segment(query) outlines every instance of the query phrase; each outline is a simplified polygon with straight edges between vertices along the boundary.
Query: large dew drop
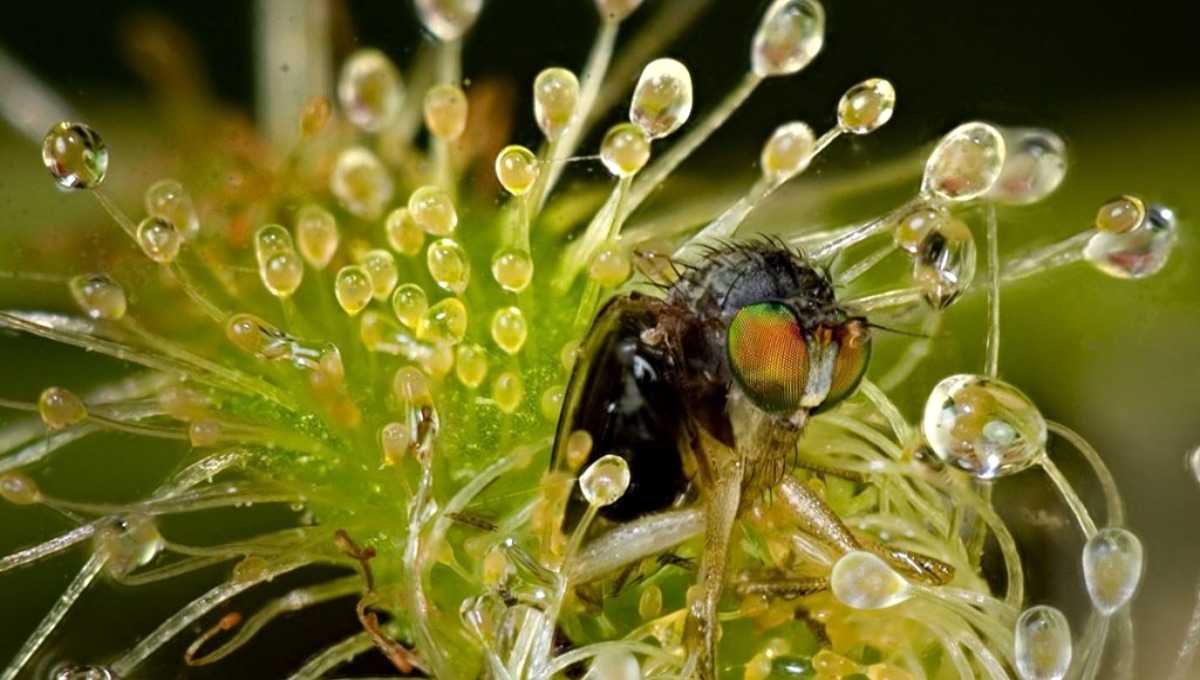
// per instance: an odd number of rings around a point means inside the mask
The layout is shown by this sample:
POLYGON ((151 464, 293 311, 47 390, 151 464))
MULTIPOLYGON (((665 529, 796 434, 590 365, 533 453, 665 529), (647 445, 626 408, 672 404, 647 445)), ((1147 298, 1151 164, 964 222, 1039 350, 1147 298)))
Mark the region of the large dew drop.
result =
POLYGON ((613 504, 622 497, 628 488, 630 481, 630 472, 628 464, 623 458, 610 454, 601 457, 592 463, 581 475, 579 481, 580 488, 587 502, 594 507, 603 507, 613 504))
POLYGON ((367 132, 378 132, 394 120, 403 102, 404 92, 401 77, 396 67, 389 58, 377 49, 362 49, 352 54, 343 65, 338 84, 338 96, 341 106, 347 117, 354 125, 367 132))
POLYGON ((806 67, 822 49, 825 35, 825 13, 821 4, 815 0, 776 0, 766 11, 754 37, 751 54, 752 69, 757 76, 766 77, 792 74, 806 67))
POLYGON ((662 138, 674 132, 688 120, 693 106, 693 88, 690 73, 682 63, 674 59, 662 58, 649 63, 642 72, 631 101, 630 118, 650 139, 662 138))
POLYGON ((68 122, 60 122, 52 127, 43 140, 42 155, 44 164, 60 185, 69 189, 88 189, 99 185, 104 179, 108 163, 108 154, 106 146, 100 135, 87 125, 68 122))
POLYGON ((842 556, 834 565, 830 577, 830 588, 835 598, 844 604, 855 609, 872 610, 889 608, 907 600, 912 596, 911 585, 881 558, 871 553, 863 551, 851 551, 842 556))
POLYGON ((959 126, 944 136, 938 143, 926 162, 922 191, 947 201, 965 201, 977 198, 991 190, 1000 176, 1006 157, 1005 142, 1000 132, 988 123, 970 122, 959 126))
POLYGON ((474 24, 482 8, 483 0, 416 0, 416 9, 425 28, 442 41, 449 41, 458 39, 474 24))
POLYGON ((1135 534, 1122 528, 1110 527, 1101 530, 1088 540, 1083 551, 1082 559, 1085 581, 1090 597, 1097 611, 1106 616, 1110 616, 1126 604, 1136 592, 1144 566, 1142 544, 1135 534))
POLYGON ((945 378, 935 386, 926 403, 921 429, 929 446, 940 459, 981 479, 991 479, 1015 473, 1034 465, 1043 453, 1047 437, 1046 424, 1038 409, 1025 394, 1007 383, 978 375, 961 374, 945 378))
POLYGON ((1069 669, 1073 651, 1071 635, 1068 622, 1062 612, 1052 607, 1041 605, 1025 610, 1017 620, 1015 631, 1015 649, 1017 670, 1022 680, 1061 680, 1069 669))
POLYGON ((1004 130, 1006 157, 1000 176, 987 195, 989 199, 1009 205, 1026 205, 1040 201, 1056 190, 1065 177, 1067 168, 1065 144, 1059 136, 1048 130, 1033 128, 1011 128, 1004 130))
MULTIPOLYGON (((1152 205, 1145 209, 1143 219, 1138 220, 1135 226, 1119 233, 1099 229, 1086 245, 1083 252, 1084 258, 1094 267, 1106 275, 1122 279, 1140 279, 1156 274, 1165 266, 1176 241, 1177 223, 1173 211, 1165 207, 1152 205)), ((1107 220, 1099 219, 1096 226, 1109 225, 1120 222, 1119 218, 1110 216, 1107 220)))

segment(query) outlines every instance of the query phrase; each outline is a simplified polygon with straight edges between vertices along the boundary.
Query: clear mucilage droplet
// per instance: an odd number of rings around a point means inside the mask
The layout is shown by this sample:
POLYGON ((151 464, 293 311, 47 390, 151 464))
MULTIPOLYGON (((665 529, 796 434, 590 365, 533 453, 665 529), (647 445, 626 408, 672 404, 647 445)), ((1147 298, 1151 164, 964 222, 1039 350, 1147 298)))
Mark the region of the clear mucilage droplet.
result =
POLYGON ((585 680, 641 680, 643 676, 639 662, 633 654, 623 651, 606 651, 596 655, 591 664, 585 680))
POLYGON ((469 256, 463 247, 453 239, 443 238, 431 244, 427 251, 427 267, 432 277, 439 287, 449 292, 460 294, 464 292, 469 284, 471 272, 469 256))
POLYGON ((947 201, 968 201, 979 197, 991 190, 1000 176, 1006 157, 1006 146, 1003 136, 994 126, 980 122, 970 122, 959 126, 942 137, 926 162, 922 187, 922 192, 947 201))
POLYGON ((567 128, 577 106, 580 95, 580 85, 576 76, 569 70, 557 67, 553 67, 541 71, 535 80, 533 89, 535 118, 539 127, 548 140, 557 140, 567 128))
POLYGON ((842 556, 834 565, 830 577, 830 589, 836 599, 846 605, 855 609, 872 610, 889 608, 908 600, 912 594, 910 584, 881 558, 867 551, 851 551, 842 556))
POLYGON ((168 178, 157 182, 147 189, 144 196, 145 209, 148 215, 162 218, 175 225, 186 238, 192 238, 199 232, 200 223, 193 199, 180 182, 168 178))
POLYGON ((429 307, 421 318, 417 328, 418 339, 436 345, 453 345, 462 341, 466 334, 468 321, 468 311, 462 301, 457 298, 447 298, 429 307))
POLYGON ((790 122, 776 128, 772 135, 764 146, 760 155, 760 166, 763 176, 776 185, 804 171, 811 162, 815 148, 815 137, 811 127, 802 122, 790 122))
POLYGON ((426 232, 416 221, 407 207, 394 209, 388 215, 385 222, 385 232, 389 244, 396 252, 409 256, 417 256, 423 248, 426 236, 426 232))
POLYGON ((512 292, 520 292, 528 286, 532 279, 534 268, 533 260, 530 253, 522 248, 512 247, 498 249, 492 258, 491 269, 494 278, 498 284, 506 290, 512 292))
POLYGON ((631 123, 623 123, 610 128, 601 142, 600 151, 601 161, 612 175, 619 178, 631 177, 643 168, 649 159, 650 153, 650 140, 640 127, 631 123))
MULTIPOLYGON (((1117 233, 1099 228, 1084 247, 1083 257, 1095 268, 1105 274, 1119 279, 1141 279, 1158 273, 1166 264, 1175 244, 1177 231, 1177 222, 1173 211, 1163 206, 1151 205, 1145 207, 1143 217, 1132 227, 1117 233)), ((1125 221, 1115 215, 1097 222, 1097 227, 1102 225, 1113 228, 1125 221)))
POLYGON ((99 526, 93 540, 96 553, 106 558, 106 568, 110 574, 119 578, 128 575, 138 568, 149 564, 164 547, 164 541, 153 519, 142 515, 131 514, 114 518, 99 526))
POLYGON ((875 131, 890 121, 895 109, 896 99, 896 92, 890 81, 878 78, 872 78, 857 84, 848 89, 839 101, 837 109, 838 128, 846 133, 857 135, 865 135, 875 131))
POLYGON ((183 243, 182 236, 173 224, 159 217, 147 217, 138 226, 136 232, 136 241, 147 257, 160 264, 171 264, 178 255, 183 243))
POLYGON ((587 502, 594 507, 604 507, 614 503, 624 495, 630 483, 630 471, 627 462, 621 457, 609 454, 598 459, 585 469, 579 479, 579 486, 587 502))
POLYGON ((326 209, 318 205, 312 204, 305 206, 298 211, 296 217, 295 238, 300 255, 313 267, 319 269, 325 268, 336 254, 340 239, 340 235, 335 217, 326 209))
POLYGON ((402 105, 404 97, 404 89, 399 71, 391 60, 377 49, 369 48, 359 50, 350 55, 343 64, 338 83, 338 99, 346 116, 354 125, 367 132, 379 132, 394 120, 402 105))
POLYGON ((415 0, 416 8, 422 23, 428 31, 442 41, 451 41, 460 38, 475 22, 482 8, 483 0, 415 0))
POLYGON ((400 322, 410 329, 416 328, 429 306, 427 294, 421 286, 412 282, 402 284, 395 289, 391 301, 393 310, 400 322))
POLYGON ((986 196, 990 200, 1009 205, 1027 205, 1040 201, 1056 190, 1065 177, 1067 169, 1066 146, 1061 138, 1049 130, 1034 128, 1003 128, 1002 133, 1005 139, 1006 157, 999 177, 986 196))
POLYGON ((817 55, 823 47, 825 31, 825 13, 821 4, 815 0, 776 0, 766 11, 755 33, 751 51, 752 72, 761 77, 767 77, 793 74, 805 68, 817 55))
POLYGON ((1082 560, 1086 586, 1096 610, 1105 616, 1111 616, 1131 600, 1139 585, 1144 565, 1142 544, 1136 535, 1124 528, 1110 527, 1099 531, 1089 539, 1083 551, 1082 560))
POLYGON ((1050 606, 1040 605, 1025 610, 1018 618, 1015 629, 1015 650, 1017 670, 1022 680, 1061 680, 1069 670, 1073 651, 1073 645, 1068 621, 1061 611, 1050 606))
POLYGON ((372 152, 362 147, 350 147, 340 153, 330 176, 330 189, 343 208, 358 217, 370 220, 379 218, 392 199, 394 190, 394 183, 390 172, 372 152))
POLYGON ((79 423, 86 419, 88 414, 86 406, 80 397, 68 389, 56 386, 47 388, 40 393, 37 405, 40 416, 48 429, 57 430, 79 423))
POLYGON ((351 315, 355 315, 362 311, 369 303, 373 297, 374 287, 369 274, 365 268, 360 265, 349 265, 339 270, 336 276, 334 285, 336 298, 339 304, 345 312, 351 315))
POLYGON ((97 186, 105 179, 108 163, 108 154, 106 145, 100 135, 87 125, 63 121, 53 126, 44 138, 42 150, 43 163, 61 186, 70 189, 89 189, 97 186))
MULTIPOLYGON (((915 244, 912 275, 915 284, 920 288, 927 303, 935 309, 944 309, 955 302, 969 287, 975 275, 977 254, 973 237, 968 227, 958 219, 932 219, 927 232, 915 244)), ((900 246, 908 249, 907 241, 900 246)))
POLYGON ((117 320, 123 317, 127 309, 127 300, 124 290, 116 281, 105 273, 72 277, 68 287, 75 302, 87 316, 93 319, 117 320))
POLYGON ((456 85, 448 83, 440 83, 430 88, 426 93, 423 104, 425 126, 435 137, 450 141, 458 139, 466 128, 468 116, 468 100, 462 89, 456 85))
POLYGON ((694 97, 691 76, 685 65, 675 59, 661 58, 651 62, 643 70, 633 95, 630 110, 630 120, 642 130, 649 139, 656 139, 664 137, 679 129, 689 118, 692 110, 694 97))
POLYGON ((518 145, 510 145, 501 151, 497 156, 495 163, 495 170, 497 178, 504 189, 513 196, 523 196, 533 187, 538 175, 538 163, 536 155, 528 148, 518 145))
POLYGON ((107 668, 100 666, 70 666, 56 669, 51 677, 51 680, 118 680, 117 675, 107 668))
POLYGON ((1035 464, 1043 453, 1047 438, 1046 424, 1040 412, 1030 399, 1016 388, 999 380, 977 375, 959 374, 944 379, 935 386, 926 403, 922 424, 922 432, 929 446, 942 461, 967 472, 980 479, 992 479, 1022 471, 1035 464))
POLYGON ((492 318, 491 329, 491 335, 496 344, 506 353, 512 355, 520 351, 528 335, 528 324, 520 308, 513 306, 498 309, 492 318))
POLYGON ((444 189, 436 186, 425 186, 417 189, 410 195, 407 205, 408 210, 413 220, 430 235, 437 236, 450 236, 455 230, 458 223, 457 211, 452 199, 444 189))

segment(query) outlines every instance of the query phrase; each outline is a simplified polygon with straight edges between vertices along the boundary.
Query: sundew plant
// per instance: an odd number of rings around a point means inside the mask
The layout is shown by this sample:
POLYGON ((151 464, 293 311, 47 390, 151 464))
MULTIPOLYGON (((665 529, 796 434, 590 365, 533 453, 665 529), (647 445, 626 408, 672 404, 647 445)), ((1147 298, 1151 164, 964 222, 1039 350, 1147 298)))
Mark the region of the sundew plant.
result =
MULTIPOLYGON (((377 46, 359 45, 333 64, 337 3, 257 2, 260 129, 226 113, 196 114, 200 88, 173 27, 140 23, 129 39, 177 126, 192 140, 183 162, 126 196, 122 149, 2 53, 7 121, 40 140, 44 181, 62 188, 62 209, 93 211, 95 231, 44 256, 38 239, 4 235, 34 252, 3 275, 29 290, 4 299, 0 328, 86 351, 88 369, 34 389, 0 388, 0 498, 21 539, 0 543, 0 618, 24 574, 75 558, 75 567, 31 625, 0 645, 0 679, 96 680, 167 677, 264 677, 247 659, 266 655, 279 677, 589 678, 1046 680, 1137 677, 1132 609, 1148 559, 1102 445, 1094 446, 1007 377, 1005 294, 1053 284, 1065 270, 1139 287, 1177 267, 1188 220, 1143 187, 1095 196, 1073 236, 1027 241, 1011 225, 1036 219, 1070 173, 1070 146, 1051 129, 974 117, 913 142, 903 157, 816 176, 830 152, 885 133, 905 93, 883 73, 852 73, 818 119, 790 120, 787 110, 753 143, 741 137, 724 154, 755 173, 688 180, 691 156, 754 103, 756 91, 821 70, 826 39, 855 39, 817 0, 745 3, 751 33, 720 38, 745 66, 728 94, 697 105, 705 74, 670 56, 672 41, 709 7, 706 0, 577 0, 598 32, 580 63, 549 63, 528 83, 474 77, 462 58, 478 22, 506 8, 483 0, 413 0, 425 37, 401 65, 377 46), (743 297, 736 310, 698 322, 718 349, 709 371, 671 325, 743 297), (810 308, 748 289, 756 266, 823 301, 810 308), (1067 551, 1039 553, 1029 528, 1057 523, 1067 551), (118 471, 93 484, 63 483, 92 456, 118 471), (78 614, 102 590, 113 632, 78 614), (659 351, 687 364, 664 378, 644 358, 659 351), (962 335, 955 317, 974 305, 986 322, 962 335), (623 445, 636 433, 667 443, 649 452, 623 445), (700 415, 712 393, 720 394, 719 427, 700 415), (637 307, 637 333, 610 310, 637 307), (839 210, 811 210, 816 186, 839 210), (608 381, 624 390, 608 401, 592 388, 608 381), (635 426, 611 413, 656 416, 635 426), (580 427, 599 420, 625 429, 580 427)), ((1175 680, 1193 677, 1200 608, 1166 664, 1175 680)), ((1184 469, 1200 481, 1200 448, 1184 469)))

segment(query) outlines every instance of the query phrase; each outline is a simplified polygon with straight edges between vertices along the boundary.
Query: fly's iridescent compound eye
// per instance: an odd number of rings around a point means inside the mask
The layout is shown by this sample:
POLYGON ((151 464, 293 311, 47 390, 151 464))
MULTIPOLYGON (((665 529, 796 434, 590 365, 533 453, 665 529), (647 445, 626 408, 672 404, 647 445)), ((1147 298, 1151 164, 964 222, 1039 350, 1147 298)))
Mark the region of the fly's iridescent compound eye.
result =
POLYGON ((749 305, 741 309, 730 324, 727 341, 728 356, 732 374, 738 385, 751 401, 767 412, 785 414, 798 410, 805 392, 809 374, 809 358, 808 345, 795 313, 785 304, 776 300, 749 305))
POLYGON ((871 340, 866 324, 859 320, 850 320, 836 330, 834 336, 838 345, 838 353, 834 366, 829 392, 821 408, 829 408, 852 394, 865 375, 871 353, 871 340))

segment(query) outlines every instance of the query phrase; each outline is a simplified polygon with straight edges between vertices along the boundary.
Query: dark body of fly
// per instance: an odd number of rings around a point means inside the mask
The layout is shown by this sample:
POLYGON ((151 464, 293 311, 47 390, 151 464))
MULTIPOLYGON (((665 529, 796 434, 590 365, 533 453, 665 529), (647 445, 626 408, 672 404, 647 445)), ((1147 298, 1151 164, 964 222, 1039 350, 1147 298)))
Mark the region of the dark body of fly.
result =
MULTIPOLYGON (((697 440, 707 436, 732 449, 736 446, 728 402, 735 379, 730 368, 727 335, 731 321, 744 307, 765 301, 784 301, 795 313, 800 327, 807 331, 824 324, 843 323, 847 317, 836 305, 830 280, 797 252, 775 242, 766 241, 714 249, 700 263, 684 268, 678 280, 666 288, 662 298, 634 293, 612 299, 601 311, 581 346, 558 427, 554 463, 561 466, 567 435, 576 430, 587 431, 594 443, 587 463, 610 453, 624 458, 630 467, 631 483, 623 498, 599 511, 602 517, 620 522, 694 500, 701 492, 696 487, 697 475, 708 476, 697 440)), ((582 512, 584 499, 576 484, 568 511, 567 526, 573 526, 582 512)), ((785 435, 803 425, 781 414, 770 419, 785 435)), ((786 449, 769 474, 781 472, 786 449)))

